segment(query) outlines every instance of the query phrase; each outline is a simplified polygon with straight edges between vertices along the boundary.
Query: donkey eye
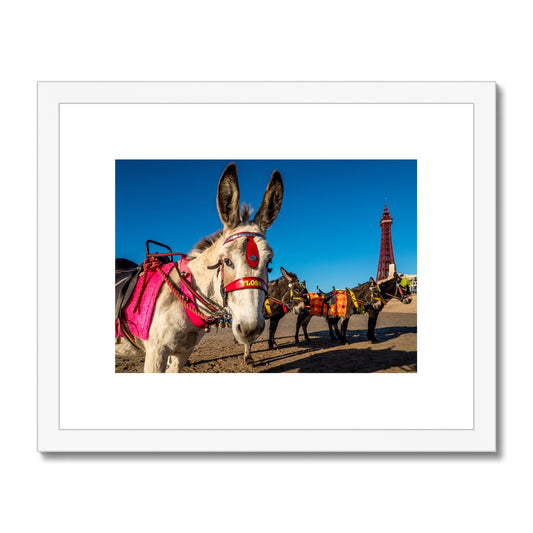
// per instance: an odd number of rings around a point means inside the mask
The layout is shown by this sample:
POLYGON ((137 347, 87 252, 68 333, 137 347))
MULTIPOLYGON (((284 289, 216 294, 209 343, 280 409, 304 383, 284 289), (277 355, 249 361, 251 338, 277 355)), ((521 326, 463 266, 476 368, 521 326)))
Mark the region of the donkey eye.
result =
POLYGON ((224 263, 229 267, 233 267, 233 265, 232 261, 228 258, 226 258, 225 260, 224 258, 224 263))

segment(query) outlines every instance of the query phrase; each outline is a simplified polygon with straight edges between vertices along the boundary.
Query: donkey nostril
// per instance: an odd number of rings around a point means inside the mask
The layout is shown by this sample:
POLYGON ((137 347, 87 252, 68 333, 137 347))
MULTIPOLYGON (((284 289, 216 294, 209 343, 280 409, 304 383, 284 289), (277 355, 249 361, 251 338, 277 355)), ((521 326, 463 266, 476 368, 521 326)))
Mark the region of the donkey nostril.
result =
POLYGON ((250 323, 236 324, 236 332, 246 338, 249 339, 255 338, 261 334, 264 329, 265 325, 265 321, 258 323, 250 323))

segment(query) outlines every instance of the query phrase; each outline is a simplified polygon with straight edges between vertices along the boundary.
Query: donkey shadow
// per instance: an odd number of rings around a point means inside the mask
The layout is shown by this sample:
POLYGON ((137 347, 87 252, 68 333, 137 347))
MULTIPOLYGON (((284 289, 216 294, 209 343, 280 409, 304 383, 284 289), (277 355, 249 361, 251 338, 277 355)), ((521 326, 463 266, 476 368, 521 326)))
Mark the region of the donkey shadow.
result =
MULTIPOLYGON (((412 333, 417 334, 417 326, 393 326, 391 327, 382 327, 375 330, 378 343, 395 339, 405 334, 412 333)), ((327 343, 330 345, 339 345, 339 339, 332 339, 328 330, 320 330, 308 334, 311 340, 311 345, 322 343, 327 343)), ((354 342, 367 342, 367 329, 356 329, 347 333, 348 344, 352 344, 354 342)), ((301 340, 299 344, 295 344, 296 346, 301 345, 310 345, 305 340, 301 340)), ((287 336, 285 337, 280 337, 280 340, 293 337, 287 336)))
MULTIPOLYGON (((309 350, 309 355, 294 361, 290 361, 270 369, 259 370, 259 372, 270 373, 296 372, 305 373, 371 373, 386 370, 392 367, 410 367, 405 370, 413 370, 412 365, 417 365, 417 352, 409 352, 394 350, 388 348, 381 350, 360 349, 352 350, 348 349, 340 350, 332 350, 316 354, 313 350, 309 350)), ((271 358, 260 363, 266 364, 290 358, 295 354, 289 354, 271 358)))
MULTIPOLYGON (((417 334, 417 326, 394 326, 392 327, 388 327, 376 328, 375 332, 378 343, 395 339, 405 334, 412 333, 417 334)), ((362 330, 353 330, 347 338, 357 341, 367 341, 367 329, 362 330)))
MULTIPOLYGON (((302 339, 299 343, 295 343, 293 335, 287 335, 278 337, 278 344, 277 348, 284 349, 291 347, 298 348, 298 354, 315 351, 318 349, 339 346, 339 341, 331 338, 328 330, 321 330, 310 333, 310 343, 302 339)), ((389 341, 408 333, 417 333, 417 326, 397 326, 380 328, 376 330, 378 343, 389 341)), ((286 355, 276 355, 276 351, 266 347, 261 349, 254 349, 252 353, 259 354, 263 353, 272 354, 271 357, 264 358, 257 362, 256 365, 264 365, 288 357, 294 356, 296 354, 286 355)), ((353 330, 348 337, 348 344, 356 344, 368 342, 366 329, 362 330, 353 330)))

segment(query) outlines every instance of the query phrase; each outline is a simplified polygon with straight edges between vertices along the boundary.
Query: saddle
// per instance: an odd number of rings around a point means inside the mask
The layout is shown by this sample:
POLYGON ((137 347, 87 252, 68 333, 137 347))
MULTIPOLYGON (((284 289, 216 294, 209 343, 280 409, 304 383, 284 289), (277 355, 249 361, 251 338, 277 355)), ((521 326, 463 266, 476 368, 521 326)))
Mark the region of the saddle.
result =
POLYGON ((347 305, 347 298, 346 291, 342 290, 335 290, 329 293, 323 293, 321 290, 320 293, 308 293, 309 303, 310 315, 321 315, 329 318, 346 317, 347 305))
POLYGON ((143 269, 142 265, 139 265, 127 259, 119 258, 115 260, 115 303, 116 307, 120 303, 120 307, 124 307, 132 293, 139 276, 143 269))
POLYGON ((332 298, 332 302, 329 308, 329 315, 333 318, 341 317, 345 317, 347 312, 347 290, 335 290, 332 298))
MULTIPOLYGON (((115 258, 115 321, 122 319, 122 312, 128 304, 134 291, 140 276, 144 272, 143 264, 139 265, 127 259, 121 258, 115 258)), ((171 258, 166 256, 159 257, 159 262, 163 265, 171 262, 171 258)))
MULTIPOLYGON (((127 305, 134 291, 140 275, 143 271, 143 265, 139 265, 127 259, 119 258, 115 260, 115 323, 119 323, 123 328, 122 314, 124 309, 127 305)), ((127 334, 125 331, 127 340, 130 340, 127 334)))

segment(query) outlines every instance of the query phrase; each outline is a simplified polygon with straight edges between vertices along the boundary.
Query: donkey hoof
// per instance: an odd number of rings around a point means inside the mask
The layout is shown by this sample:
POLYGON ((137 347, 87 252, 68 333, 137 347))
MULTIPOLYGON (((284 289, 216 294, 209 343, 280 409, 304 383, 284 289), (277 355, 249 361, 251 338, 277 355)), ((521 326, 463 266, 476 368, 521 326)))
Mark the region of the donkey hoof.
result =
POLYGON ((253 366, 255 365, 255 362, 253 358, 251 357, 246 357, 244 363, 245 361, 245 364, 253 366))

